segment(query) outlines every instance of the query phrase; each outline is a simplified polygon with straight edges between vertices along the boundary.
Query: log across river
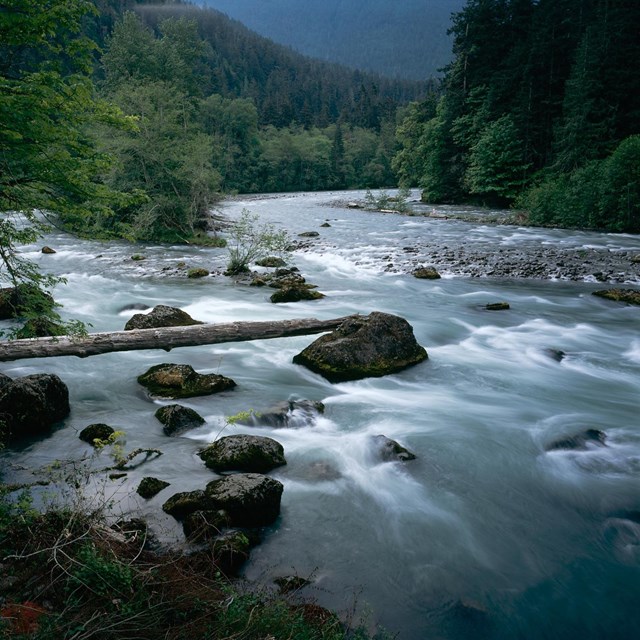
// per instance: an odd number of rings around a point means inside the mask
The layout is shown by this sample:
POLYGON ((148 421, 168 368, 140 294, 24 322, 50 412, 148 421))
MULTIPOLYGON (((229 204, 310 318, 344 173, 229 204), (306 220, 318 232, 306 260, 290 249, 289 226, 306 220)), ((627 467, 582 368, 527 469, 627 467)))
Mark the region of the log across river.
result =
POLYGON ((76 337, 63 336, 59 337, 22 339, 0 343, 0 361, 11 361, 20 359, 65 356, 85 357, 114 352, 153 349, 161 349, 167 351, 177 347, 193 346, 307 335, 334 330, 351 315, 327 320, 318 320, 314 318, 256 322, 239 322, 197 325, 182 327, 171 327, 95 333, 76 337))

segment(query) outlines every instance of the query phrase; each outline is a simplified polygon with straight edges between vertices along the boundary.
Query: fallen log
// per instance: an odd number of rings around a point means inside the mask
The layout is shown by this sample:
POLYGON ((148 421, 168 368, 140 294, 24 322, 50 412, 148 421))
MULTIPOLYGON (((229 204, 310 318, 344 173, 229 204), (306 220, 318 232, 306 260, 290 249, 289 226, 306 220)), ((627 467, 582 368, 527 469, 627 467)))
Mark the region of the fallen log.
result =
POLYGON ((69 356, 85 357, 112 352, 151 349, 161 349, 165 351, 178 347, 245 341, 315 334, 333 330, 353 315, 327 320, 308 318, 289 320, 254 322, 239 322, 173 327, 94 333, 79 337, 68 336, 12 340, 0 343, 0 361, 9 361, 30 358, 69 356))

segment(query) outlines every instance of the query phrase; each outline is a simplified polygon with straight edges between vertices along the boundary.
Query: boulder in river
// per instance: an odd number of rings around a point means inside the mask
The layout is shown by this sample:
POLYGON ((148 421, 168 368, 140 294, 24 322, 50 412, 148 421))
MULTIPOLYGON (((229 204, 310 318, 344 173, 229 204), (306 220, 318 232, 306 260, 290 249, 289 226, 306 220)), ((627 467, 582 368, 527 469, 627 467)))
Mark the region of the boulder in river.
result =
POLYGON ((208 502, 204 490, 193 490, 195 491, 180 492, 173 495, 163 504, 162 509, 167 513, 177 519, 182 520, 192 513, 208 509, 208 502))
POLYGON ((368 316, 349 318, 333 332, 322 336, 293 358, 293 362, 302 365, 334 382, 381 376, 400 371, 427 359, 427 351, 417 343, 411 325, 403 318, 389 314, 378 312, 373 312, 368 316))
POLYGON ((198 374, 190 365, 165 363, 151 367, 148 371, 138 377, 138 382, 147 388, 152 395, 168 398, 183 398, 215 394, 236 387, 236 382, 219 374, 198 374))
POLYGON ((275 468, 286 464, 282 445, 271 438, 261 436, 241 434, 243 435, 233 435, 220 438, 202 450, 198 454, 207 467, 219 473, 230 471, 238 471, 260 473, 265 473, 275 468))
POLYGON ((302 232, 297 235, 300 237, 317 237, 320 235, 319 232, 315 231, 305 231, 307 232, 302 232))
POLYGON ((227 476, 211 482, 206 486, 205 493, 209 508, 216 509, 221 509, 228 513, 232 524, 236 526, 256 527, 272 524, 277 518, 280 512, 280 505, 283 486, 279 481, 260 474, 248 473, 227 476))
POLYGON ((640 290, 628 289, 619 289, 611 289, 594 291, 592 294, 593 295, 617 302, 622 302, 634 305, 640 305, 640 290))
POLYGON ((377 455, 381 460, 386 462, 397 461, 405 462, 411 460, 416 459, 416 455, 411 452, 397 442, 383 435, 377 435, 372 438, 377 455))
POLYGON ((125 325, 124 330, 145 329, 152 328, 182 326, 189 326, 203 324, 202 322, 194 319, 187 313, 178 308, 162 305, 157 305, 147 314, 134 314, 125 325))
POLYGON ((589 448, 589 445, 602 446, 606 446, 606 433, 597 429, 590 428, 571 436, 566 437, 555 441, 546 447, 546 451, 563 450, 585 450, 589 448))
POLYGON ((41 250, 41 253, 46 254, 55 254, 57 253, 56 250, 48 246, 43 246, 41 250))
POLYGON ((115 431, 111 426, 103 423, 95 423, 89 425, 82 430, 79 435, 79 438, 95 447, 95 440, 103 441, 107 441, 115 431))
POLYGON ((195 268, 190 268, 187 272, 187 277, 191 279, 196 279, 205 277, 211 274, 207 269, 200 267, 195 268))
POLYGON ((52 425, 64 419, 70 412, 68 387, 56 374, 33 374, 8 381, 4 380, 0 392, 0 421, 4 423, 4 438, 19 437, 46 433, 52 425))
POLYGON ((202 425, 206 421, 195 410, 178 404, 172 404, 160 408, 155 412, 155 416, 163 425, 163 430, 166 436, 177 436, 189 430, 202 425))

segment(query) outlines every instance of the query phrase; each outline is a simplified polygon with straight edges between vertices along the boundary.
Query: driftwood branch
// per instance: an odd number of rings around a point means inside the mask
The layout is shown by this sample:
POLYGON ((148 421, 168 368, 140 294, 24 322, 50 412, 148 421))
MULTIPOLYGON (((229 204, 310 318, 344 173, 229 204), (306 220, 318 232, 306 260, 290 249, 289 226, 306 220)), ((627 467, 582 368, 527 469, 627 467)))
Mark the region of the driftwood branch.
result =
POLYGON ((167 351, 177 347, 191 346, 315 334, 334 330, 352 315, 328 320, 318 320, 314 318, 257 322, 240 322, 146 329, 125 331, 94 333, 83 337, 68 337, 23 339, 4 342, 0 343, 0 361, 9 361, 30 358, 69 356, 85 357, 112 352, 151 349, 161 349, 167 351))

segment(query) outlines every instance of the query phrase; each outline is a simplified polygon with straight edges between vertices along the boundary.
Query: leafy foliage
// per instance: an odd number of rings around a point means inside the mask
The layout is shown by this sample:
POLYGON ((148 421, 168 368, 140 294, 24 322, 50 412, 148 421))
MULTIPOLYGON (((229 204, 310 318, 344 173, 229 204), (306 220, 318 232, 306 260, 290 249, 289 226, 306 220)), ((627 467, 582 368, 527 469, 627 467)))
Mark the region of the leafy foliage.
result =
POLYGON ((531 221, 536 223, 635 231, 634 199, 640 177, 635 171, 632 138, 640 132, 640 70, 633 61, 640 53, 637 26, 640 20, 639 3, 610 3, 593 0, 470 0, 453 18, 454 60, 447 68, 441 98, 434 111, 432 97, 407 110, 397 132, 402 148, 393 163, 403 184, 419 184, 425 200, 438 202, 479 201, 491 204, 520 204, 531 208, 531 221))
POLYGON ((271 223, 260 223, 259 215, 251 214, 247 209, 243 209, 240 217, 231 227, 227 244, 229 255, 229 261, 227 265, 227 274, 232 275, 248 271, 248 266, 251 262, 273 254, 280 255, 286 252, 290 242, 286 231, 277 231, 271 223))

